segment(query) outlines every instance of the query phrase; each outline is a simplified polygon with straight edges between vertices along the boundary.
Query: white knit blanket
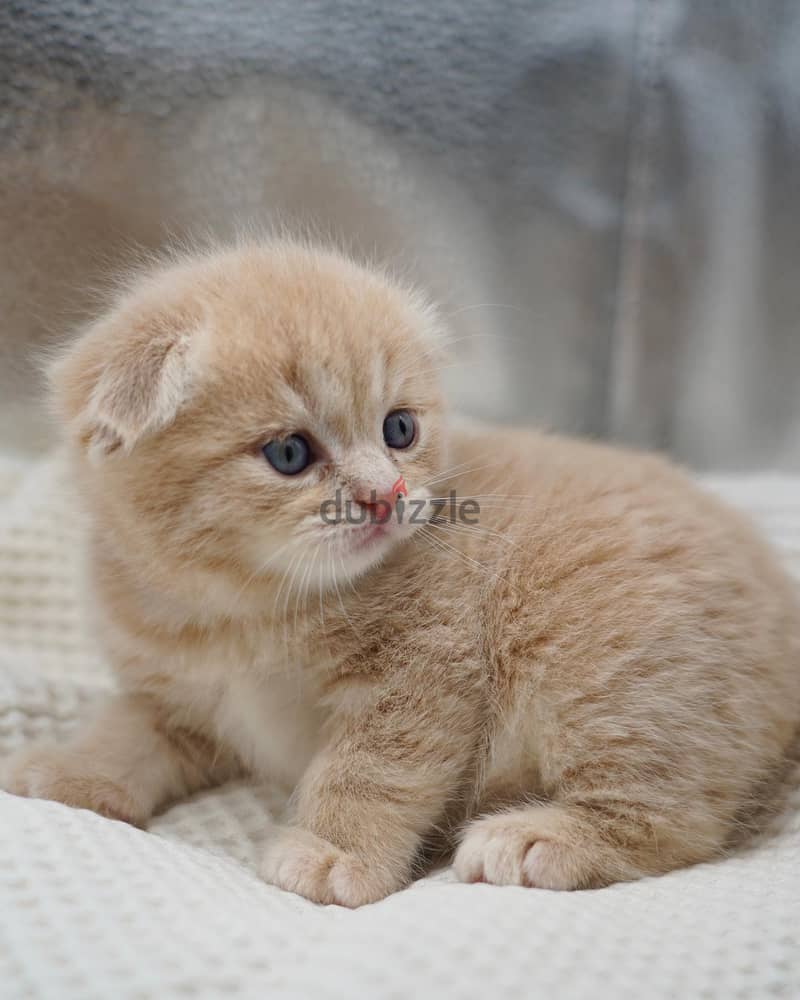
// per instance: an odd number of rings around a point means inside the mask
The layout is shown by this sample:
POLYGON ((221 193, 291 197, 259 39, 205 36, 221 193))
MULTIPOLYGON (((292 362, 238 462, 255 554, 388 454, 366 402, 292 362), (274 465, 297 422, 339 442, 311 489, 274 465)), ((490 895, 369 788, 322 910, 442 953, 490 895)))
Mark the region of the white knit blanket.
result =
MULTIPOLYGON (((314 905, 261 883, 253 872, 260 845, 284 793, 237 784, 203 794, 166 812, 146 832, 55 804, 0 795, 0 997, 93 1000, 203 997, 454 998, 747 998, 800 996, 800 774, 795 774, 788 807, 758 842, 730 859, 661 877, 593 892, 562 893, 455 883, 449 872, 440 872, 375 905, 355 911, 314 905)), ((58 459, 31 463, 0 460, 0 757, 28 739, 66 733, 110 683, 81 623, 75 587, 76 520, 64 488, 58 459)), ((800 578, 800 478, 762 477, 713 480, 714 489, 753 513, 800 578)))

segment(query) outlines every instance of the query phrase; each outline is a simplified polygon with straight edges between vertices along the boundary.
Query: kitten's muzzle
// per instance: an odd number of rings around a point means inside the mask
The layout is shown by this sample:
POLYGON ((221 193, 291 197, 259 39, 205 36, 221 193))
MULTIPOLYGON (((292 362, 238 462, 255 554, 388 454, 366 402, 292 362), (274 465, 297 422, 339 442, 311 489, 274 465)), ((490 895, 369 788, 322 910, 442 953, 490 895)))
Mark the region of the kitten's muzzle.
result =
POLYGON ((399 498, 407 495, 407 488, 403 477, 399 476, 391 485, 379 487, 368 487, 363 484, 357 484, 353 490, 353 498, 355 502, 364 508, 369 522, 375 524, 381 524, 390 520, 399 498))

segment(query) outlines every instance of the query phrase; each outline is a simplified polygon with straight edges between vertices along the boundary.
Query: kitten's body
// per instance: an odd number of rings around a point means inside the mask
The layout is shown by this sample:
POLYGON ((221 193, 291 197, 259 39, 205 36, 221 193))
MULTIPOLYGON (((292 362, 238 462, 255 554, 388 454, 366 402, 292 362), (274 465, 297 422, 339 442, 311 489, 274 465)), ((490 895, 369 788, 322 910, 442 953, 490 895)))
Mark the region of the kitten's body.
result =
POLYGON ((78 436, 77 473, 93 518, 92 571, 99 630, 126 693, 69 749, 34 748, 12 763, 9 786, 141 823, 174 797, 240 772, 275 777, 295 787, 289 824, 271 838, 262 870, 269 880, 318 900, 358 905, 402 887, 427 836, 470 819, 456 853, 456 872, 464 879, 563 888, 600 885, 711 858, 724 849, 739 816, 777 765, 800 719, 800 616, 793 587, 751 527, 661 459, 530 432, 473 429, 447 434, 429 350, 435 333, 429 314, 404 292, 334 256, 292 247, 266 247, 191 263, 148 283, 63 363, 56 380, 78 436), (481 503, 479 523, 394 529, 372 559, 313 519, 334 484, 347 490, 400 472, 414 498, 455 493, 481 503), (284 433, 312 422, 323 460, 302 486, 263 471, 249 439, 263 440, 277 411, 284 433), (412 450, 395 454, 376 445, 373 424, 398 404, 419 409, 421 430, 412 450), (160 381, 158 391, 121 389, 131 363, 160 381), (312 539, 276 568, 280 541, 301 529, 312 539), (185 383, 170 371, 176 343, 192 373, 185 383))

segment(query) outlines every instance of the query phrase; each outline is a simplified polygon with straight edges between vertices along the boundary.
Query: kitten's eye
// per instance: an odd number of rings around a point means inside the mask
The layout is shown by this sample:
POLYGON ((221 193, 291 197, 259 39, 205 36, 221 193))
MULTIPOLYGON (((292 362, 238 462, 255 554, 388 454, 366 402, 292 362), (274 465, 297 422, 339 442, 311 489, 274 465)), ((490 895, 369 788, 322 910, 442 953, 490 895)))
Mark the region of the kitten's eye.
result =
POLYGON ((383 423, 383 435, 385 443, 393 449, 404 449, 408 447, 414 442, 416 435, 416 422, 414 417, 408 410, 396 410, 388 414, 383 423))
POLYGON ((312 455, 310 447, 306 439, 299 435, 291 435, 283 439, 272 441, 265 445, 262 450, 264 455, 270 464, 279 472, 286 475, 295 475, 303 471, 312 462, 312 455))

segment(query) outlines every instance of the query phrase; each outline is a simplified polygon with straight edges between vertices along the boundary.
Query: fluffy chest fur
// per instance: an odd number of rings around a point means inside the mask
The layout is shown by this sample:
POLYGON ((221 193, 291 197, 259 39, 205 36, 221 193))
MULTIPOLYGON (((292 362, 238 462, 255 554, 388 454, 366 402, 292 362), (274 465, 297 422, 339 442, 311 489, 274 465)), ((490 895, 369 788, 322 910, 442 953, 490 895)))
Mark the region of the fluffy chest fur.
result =
POLYGON ((123 683, 129 689, 144 691, 164 705, 170 724, 203 736, 210 744, 238 761, 239 769, 260 778, 272 778, 292 788, 321 744, 326 712, 320 705, 318 679, 326 664, 313 670, 299 644, 295 658, 285 638, 264 627, 239 623, 204 631, 201 638, 187 643, 185 636, 159 637, 143 642, 140 634, 132 635, 126 630, 113 629, 107 639, 111 655, 120 663, 123 683))
POLYGON ((218 741, 232 748, 247 769, 260 777, 274 778, 291 787, 296 784, 320 744, 324 715, 314 704, 309 695, 302 671, 291 674, 282 674, 260 677, 254 672, 238 672, 211 687, 206 708, 209 725, 218 741))

